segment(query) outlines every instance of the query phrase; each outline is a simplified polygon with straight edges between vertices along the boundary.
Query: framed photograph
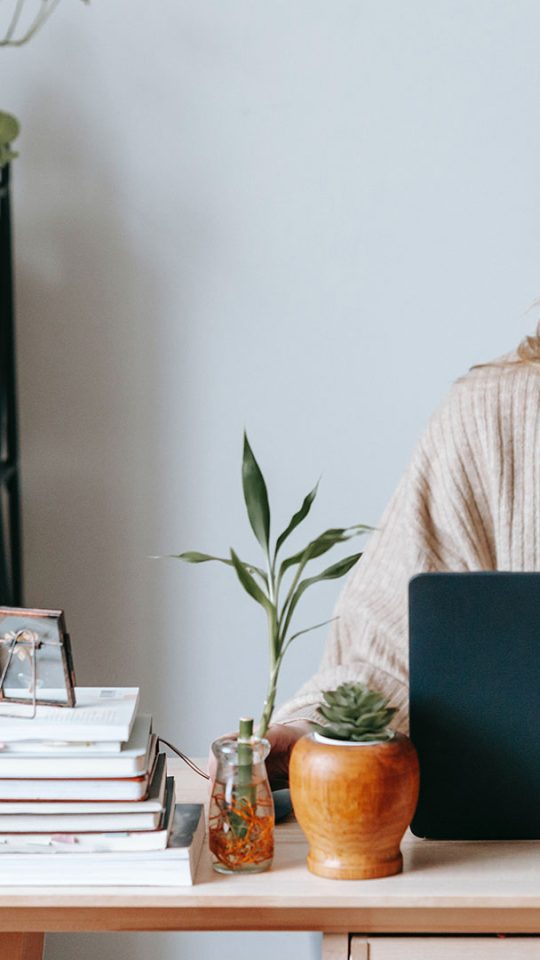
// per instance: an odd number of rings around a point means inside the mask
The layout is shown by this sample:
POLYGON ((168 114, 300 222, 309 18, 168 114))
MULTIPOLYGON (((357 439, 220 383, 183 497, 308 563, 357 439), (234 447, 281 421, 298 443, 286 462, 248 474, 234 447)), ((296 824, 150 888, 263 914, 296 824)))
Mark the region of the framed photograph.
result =
POLYGON ((52 610, 0 607, 0 703, 12 702, 33 705, 42 704, 71 707, 75 705, 75 679, 70 639, 66 631, 63 610, 52 610))

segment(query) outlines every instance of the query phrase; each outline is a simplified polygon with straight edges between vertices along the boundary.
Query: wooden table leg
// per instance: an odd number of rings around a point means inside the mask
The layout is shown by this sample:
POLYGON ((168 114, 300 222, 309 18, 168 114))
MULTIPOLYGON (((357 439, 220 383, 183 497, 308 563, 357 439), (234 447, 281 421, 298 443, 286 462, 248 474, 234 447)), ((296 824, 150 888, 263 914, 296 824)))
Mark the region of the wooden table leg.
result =
MULTIPOLYGON (((322 953, 322 960, 349 960, 349 934, 323 934, 322 953)), ((3 959, 0 953, 0 960, 4 960, 3 959)))
POLYGON ((44 944, 44 933, 0 933, 0 960, 42 960, 44 944))
POLYGON ((369 942, 362 937, 352 935, 350 943, 350 960, 369 960, 369 942))

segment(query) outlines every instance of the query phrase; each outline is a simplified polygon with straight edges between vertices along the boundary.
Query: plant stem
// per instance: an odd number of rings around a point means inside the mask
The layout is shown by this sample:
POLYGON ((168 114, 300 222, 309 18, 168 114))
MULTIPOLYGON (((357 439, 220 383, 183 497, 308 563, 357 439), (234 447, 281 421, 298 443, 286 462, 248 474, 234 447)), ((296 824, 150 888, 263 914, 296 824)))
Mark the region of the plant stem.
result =
MULTIPOLYGON (((239 725, 238 746, 237 750, 238 762, 237 784, 235 794, 235 801, 240 803, 244 802, 251 805, 255 802, 256 791, 253 782, 253 750, 252 746, 253 718, 240 718, 239 725)), ((236 836, 242 838, 246 832, 245 822, 233 812, 229 816, 229 822, 236 836)))
POLYGON ((253 733, 253 719, 249 718, 241 718, 239 722, 238 749, 238 787, 244 788, 251 784, 252 780, 253 748, 252 750, 251 740, 253 733))
POLYGON ((272 666, 269 685, 264 704, 263 711, 258 729, 258 737, 264 737, 268 729, 273 712, 275 703, 277 688, 277 682, 282 659, 282 653, 280 653, 272 666))
POLYGON ((24 4, 24 0, 17 0, 17 2, 12 17, 4 37, 3 40, 3 44, 9 44, 17 26, 22 10, 24 4))
POLYGON ((295 590, 302 574, 310 558, 309 553, 298 566, 290 587, 287 593, 279 619, 279 625, 280 629, 283 628, 283 634, 286 635, 291 619, 290 608, 294 595, 295 590), (285 619, 285 625, 283 622, 285 619))
POLYGON ((21 37, 16 40, 11 39, 18 22, 24 1, 23 2, 19 3, 7 32, 7 33, 0 43, 0 46, 10 46, 19 47, 27 43, 42 26, 51 15, 59 4, 60 0, 51 0, 47 5, 47 0, 42 5, 41 9, 36 15, 21 37))

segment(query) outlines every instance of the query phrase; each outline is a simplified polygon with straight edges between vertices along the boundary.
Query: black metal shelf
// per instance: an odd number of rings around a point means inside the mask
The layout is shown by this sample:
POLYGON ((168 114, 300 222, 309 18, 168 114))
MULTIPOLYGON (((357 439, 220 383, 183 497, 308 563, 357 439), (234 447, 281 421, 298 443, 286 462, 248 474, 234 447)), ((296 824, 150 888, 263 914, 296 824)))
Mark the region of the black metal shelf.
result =
POLYGON ((10 168, 8 164, 0 170, 0 425, 0 604, 22 606, 22 580, 21 531, 16 391, 14 303, 13 284, 10 194, 10 168))

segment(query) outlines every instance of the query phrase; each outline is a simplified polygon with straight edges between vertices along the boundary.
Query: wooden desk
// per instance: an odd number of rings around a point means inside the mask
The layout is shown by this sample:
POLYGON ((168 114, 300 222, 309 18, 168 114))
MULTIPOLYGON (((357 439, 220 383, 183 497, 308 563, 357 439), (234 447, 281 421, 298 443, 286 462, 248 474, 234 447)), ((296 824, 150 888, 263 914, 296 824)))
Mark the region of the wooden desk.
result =
MULTIPOLYGON (((540 960, 540 843, 446 843, 419 841, 408 835, 403 844, 405 872, 397 877, 367 881, 336 881, 313 877, 305 866, 306 843, 297 824, 291 823, 277 827, 275 864, 269 872, 253 876, 223 877, 213 872, 207 852, 203 853, 195 886, 172 890, 168 888, 18 888, 0 887, 0 960, 37 960, 42 956, 43 931, 323 931, 325 960, 459 960, 540 960), (496 934, 517 935, 501 939, 496 934)), ((169 763, 177 778, 177 796, 188 801, 206 797, 206 784, 177 760, 169 763)))

